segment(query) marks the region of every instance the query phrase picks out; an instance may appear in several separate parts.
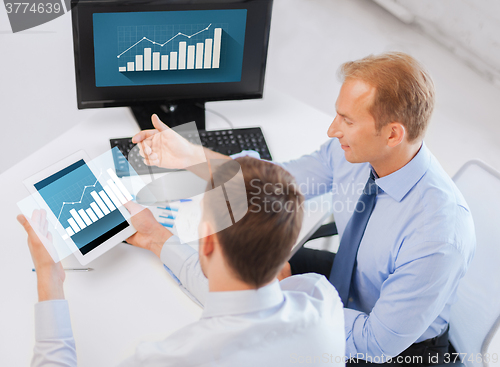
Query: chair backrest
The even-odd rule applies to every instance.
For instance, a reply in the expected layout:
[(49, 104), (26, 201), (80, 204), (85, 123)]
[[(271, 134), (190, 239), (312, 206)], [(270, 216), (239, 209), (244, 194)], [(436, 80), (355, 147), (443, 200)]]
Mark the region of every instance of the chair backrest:
[[(451, 307), (450, 328), (450, 339), (457, 352), (465, 353), (463, 363), (468, 367), (483, 366), (487, 367), (500, 366), (500, 338), (499, 334), (500, 322), (500, 173), (479, 160), (473, 160), (466, 163), (453, 178), (468, 204), (471, 211), (475, 226), (477, 242), (476, 253), (467, 273), (460, 283), (457, 292), (457, 302)], [(496, 363), (493, 354), (497, 353)], [(485, 358), (486, 353), (490, 354), (489, 358)]]

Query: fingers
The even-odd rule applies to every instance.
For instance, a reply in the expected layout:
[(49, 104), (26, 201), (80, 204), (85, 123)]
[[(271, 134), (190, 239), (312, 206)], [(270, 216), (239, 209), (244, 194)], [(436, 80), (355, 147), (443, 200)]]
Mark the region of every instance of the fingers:
[(148, 141), (144, 141), (146, 142), (139, 144), (141, 148), (140, 150), (140, 154), (144, 159), (144, 163), (149, 166), (159, 166), (160, 162), (160, 159), (158, 154), (153, 152), (152, 148), (148, 145)]
[(167, 125), (162, 122), (156, 114), (153, 114), (151, 118), (152, 120), (153, 125), (155, 128), (157, 130), (161, 132), (165, 130), (170, 129)]
[(37, 231), (38, 230), (39, 231), (41, 235), (45, 237), (47, 235), (48, 227), (47, 214), (45, 210), (43, 209), (39, 209), (41, 210), (34, 210), (32, 216), (31, 220)]
[(134, 143), (136, 143), (139, 150), (139, 155), (144, 158), (144, 163), (149, 166), (159, 166), (161, 162), (158, 154), (153, 152), (152, 146), (153, 142), (153, 137), (152, 136), (161, 131), (170, 130), (170, 128), (161, 121), (155, 113), (152, 117), (153, 126), (155, 127), (155, 130), (145, 130), (135, 135), (132, 141)]
[(133, 234), (133, 235), (126, 239), (125, 241), (130, 244), (134, 246), (137, 246), (137, 241), (135, 240), (136, 234)]
[(152, 161), (159, 161), (159, 157), (158, 154), (154, 153), (152, 153), (148, 158)]
[(145, 157), (144, 162), (146, 164), (151, 166), (152, 165), (156, 165), (157, 167), (160, 163), (160, 160), (158, 154), (154, 153), (153, 153), (149, 156)]
[(41, 234), (46, 237), (47, 236), (48, 228), (48, 222), (46, 218), (46, 211), (42, 209), (41, 211), (40, 209), (39, 227)]
[(160, 161), (161, 160), (157, 159), (152, 160), (154, 159), (145, 158), (144, 160), (144, 164), (148, 166), (155, 166), (160, 167)]
[(143, 210), (145, 207), (133, 201), (128, 201), (128, 202), (124, 204), (125, 208), (128, 210), (131, 215), (132, 216), (133, 216)]
[(145, 141), (139, 143), (135, 146), (132, 148), (131, 153), (134, 152), (135, 154), (137, 150), (139, 154), (139, 155), (144, 158), (145, 156), (145, 155), (144, 151), (143, 146), (145, 143)]
[[(41, 270), (55, 269), (54, 266), (59, 266), (62, 273), (62, 265), (55, 265), (54, 259), (55, 254), (55, 252), (51, 254), (51, 249), (55, 251), (55, 250), (52, 246), (48, 247), (46, 246), (52, 242), (53, 238), (52, 234), (48, 230), (48, 222), (46, 218), (47, 212), (42, 209), (40, 210), (34, 210), (32, 216), (31, 220), (29, 220), (23, 215), (18, 215), (17, 220), (22, 224), (28, 235), (28, 247), (32, 257), (38, 277), (40, 277), (42, 273), (47, 274), (49, 273)], [(64, 275), (62, 275), (62, 280), (64, 280)]]
[(23, 226), (27, 233), (29, 238), (33, 239), (38, 238), (37, 232), (35, 232), (35, 228), (39, 232), (40, 235), (50, 240), (52, 237), (51, 233), (48, 231), (48, 227), (47, 214), (45, 210), (42, 209), (38, 210), (34, 210), (32, 214), (31, 223), (33, 224), (34, 228), (32, 226), (25, 216), (21, 214), (17, 216), (18, 222)]
[(148, 139), (141, 142), (136, 146), (139, 151), (139, 155), (144, 158), (149, 158), (148, 156), (152, 154), (152, 150), (151, 145), (152, 143), (150, 139)]
[(140, 144), (142, 152), (147, 156), (151, 155), (152, 151), (151, 147), (145, 142), (141, 142), (141, 144)]
[[(28, 238), (38, 238), (38, 237), (29, 222), (24, 215), (21, 214), (17, 216), (17, 218), (18, 222), (23, 226), (28, 235)], [(37, 219), (38, 215), (39, 217), (38, 210), (35, 210), (32, 216), (32, 220), (34, 217), (36, 221)], [(38, 225), (36, 224), (35, 224), (33, 225)]]
[(17, 219), (20, 224), (26, 229), (27, 225), (30, 229), (31, 227), (28, 222), (25, 216), (21, 214), (19, 214), (16, 219)]
[(155, 129), (152, 129), (148, 130), (144, 130), (138, 133), (132, 138), (132, 142), (135, 144), (137, 144), (142, 141), (154, 135), (159, 132), (159, 131)]
[(40, 226), (40, 211), (38, 210), (34, 210), (32, 214), (31, 221), (35, 227), (36, 226), (38, 229)]

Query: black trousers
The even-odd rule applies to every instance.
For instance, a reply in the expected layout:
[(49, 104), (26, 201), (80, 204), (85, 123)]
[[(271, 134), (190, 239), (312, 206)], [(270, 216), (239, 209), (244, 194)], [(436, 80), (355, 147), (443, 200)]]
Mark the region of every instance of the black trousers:
[[(413, 344), (398, 356), (393, 358), (390, 363), (383, 363), (384, 365), (399, 366), (430, 366), (436, 364), (443, 364), (445, 356), (449, 351), (448, 329), (437, 337)], [(291, 271), (292, 275), (314, 272), (329, 277), (334, 260), (335, 254), (328, 251), (316, 250), (305, 248), (301, 248), (290, 260)], [(382, 364), (372, 363), (358, 359), (351, 359), (347, 365), (375, 365), (379, 366)]]

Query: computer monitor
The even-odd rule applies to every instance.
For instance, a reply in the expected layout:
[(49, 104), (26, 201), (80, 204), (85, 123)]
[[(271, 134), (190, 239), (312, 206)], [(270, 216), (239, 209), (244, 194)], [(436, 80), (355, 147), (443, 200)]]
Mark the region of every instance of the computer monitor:
[(142, 130), (151, 127), (150, 115), (155, 112), (168, 124), (172, 126), (195, 120), (199, 129), (205, 129), (205, 102), (212, 101), (262, 98), (273, 0), (72, 0), (72, 16), (78, 109), (91, 108), (130, 106)]

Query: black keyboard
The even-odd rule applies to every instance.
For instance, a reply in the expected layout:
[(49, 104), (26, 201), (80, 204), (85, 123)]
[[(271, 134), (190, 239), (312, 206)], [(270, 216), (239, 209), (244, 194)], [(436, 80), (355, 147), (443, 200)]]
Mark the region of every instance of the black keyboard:
[[(245, 128), (211, 131), (199, 130), (198, 133), (202, 145), (212, 150), (226, 155), (230, 155), (238, 153), (244, 150), (252, 150), (257, 151), (260, 155), (261, 159), (272, 160), (270, 152), (260, 127), (255, 128)], [(121, 177), (130, 175), (127, 162), (133, 167), (137, 174), (150, 174), (174, 171), (154, 166), (148, 166), (144, 164), (143, 159), (139, 154), (138, 148), (132, 149), (135, 147), (130, 138), (120, 138), (118, 139), (110, 139), (111, 148), (117, 147), (123, 155), (123, 157), (118, 154), (113, 155), (117, 175)], [(191, 142), (196, 143), (196, 132), (180, 132), (181, 135)]]

